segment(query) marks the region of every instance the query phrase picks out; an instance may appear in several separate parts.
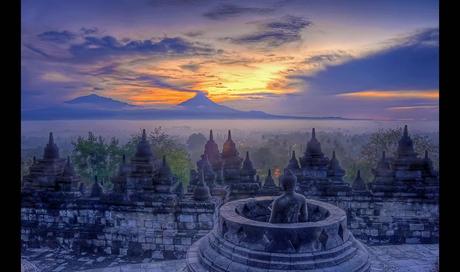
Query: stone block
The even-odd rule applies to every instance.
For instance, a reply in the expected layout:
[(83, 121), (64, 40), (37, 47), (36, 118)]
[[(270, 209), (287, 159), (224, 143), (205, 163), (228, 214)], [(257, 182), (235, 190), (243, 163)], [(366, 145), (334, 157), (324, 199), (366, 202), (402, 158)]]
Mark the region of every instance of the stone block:
[(424, 229), (424, 225), (422, 224), (410, 224), (409, 227), (410, 231), (423, 231)]
[(405, 242), (409, 244), (416, 244), (420, 243), (420, 238), (412, 237), (410, 238), (406, 238)]
[(179, 222), (190, 223), (195, 221), (194, 218), (194, 216), (189, 214), (180, 214), (178, 218), (179, 220)]

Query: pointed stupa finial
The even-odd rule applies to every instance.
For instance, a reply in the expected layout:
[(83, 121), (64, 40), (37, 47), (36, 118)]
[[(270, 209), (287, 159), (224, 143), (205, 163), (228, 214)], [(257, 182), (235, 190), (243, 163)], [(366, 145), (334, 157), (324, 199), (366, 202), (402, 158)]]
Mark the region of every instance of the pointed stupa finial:
[(195, 187), (193, 196), (196, 201), (205, 201), (209, 200), (211, 196), (209, 187), (206, 185), (205, 180), (204, 171), (200, 171), (201, 173), (201, 177), (196, 187)]
[(47, 145), (45, 146), (44, 151), (44, 156), (43, 154), (44, 159), (58, 159), (59, 157), (59, 150), (57, 146), (54, 141), (53, 133), (51, 131), (49, 134), (49, 141)]
[(408, 137), (408, 127), (406, 124), (404, 127), (404, 137)]
[(213, 132), (211, 128), (209, 136), (209, 141), (213, 141)]
[(336, 159), (336, 155), (335, 150), (333, 150), (332, 157), (334, 159)]
[(357, 172), (356, 178), (355, 179), (352, 184), (352, 187), (353, 191), (358, 192), (364, 192), (368, 191), (367, 186), (365, 182), (361, 177), (361, 175), (360, 168)]
[(271, 169), (269, 167), (267, 176), (270, 176), (271, 178)]
[(249, 160), (250, 160), (249, 155), (249, 151), (247, 151), (246, 154), (246, 158), (244, 159)]
[(292, 153), (291, 159), (296, 159), (295, 150), (293, 150)]
[(231, 135), (231, 130), (228, 130), (228, 140), (232, 140)]
[(312, 139), (315, 138), (316, 138), (315, 128), (312, 128)]
[(54, 139), (53, 134), (51, 131), (49, 134), (49, 143), (50, 145), (54, 144)]
[(200, 171), (201, 175), (200, 180), (200, 185), (204, 185), (205, 183), (205, 178), (204, 171), (202, 170)]
[(146, 141), (146, 137), (147, 139), (146, 135), (146, 131), (147, 130), (143, 129), (142, 134), (142, 140), (145, 141)]

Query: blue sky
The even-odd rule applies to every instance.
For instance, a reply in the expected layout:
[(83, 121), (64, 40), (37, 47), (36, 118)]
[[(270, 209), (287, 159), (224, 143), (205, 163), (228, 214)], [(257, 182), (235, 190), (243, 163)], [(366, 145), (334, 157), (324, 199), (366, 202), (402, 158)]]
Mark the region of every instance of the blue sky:
[(197, 92), (205, 92), (214, 101), (243, 110), (261, 110), (272, 113), (285, 114), (319, 115), (385, 119), (403, 119), (436, 120), (438, 116), (439, 41), (438, 34), (438, 1), (297, 1), (293, 0), (269, 1), (147, 0), (129, 1), (56, 1), (42, 0), (38, 1), (22, 1), (22, 90), (22, 108), (27, 109), (49, 107), (79, 96), (94, 93), (134, 104), (160, 108), (172, 106), (191, 97)]

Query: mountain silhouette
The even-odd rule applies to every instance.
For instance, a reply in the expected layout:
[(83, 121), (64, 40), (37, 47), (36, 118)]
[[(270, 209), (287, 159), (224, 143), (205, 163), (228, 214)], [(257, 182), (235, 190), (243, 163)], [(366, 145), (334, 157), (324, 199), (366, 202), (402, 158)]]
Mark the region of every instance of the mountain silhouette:
[(177, 105), (176, 108), (179, 110), (187, 110), (207, 112), (238, 112), (240, 111), (221, 105), (216, 103), (211, 100), (207, 97), (205, 93), (199, 92), (195, 95), (195, 96)]
[(89, 95), (83, 96), (67, 101), (63, 102), (67, 104), (82, 105), (92, 106), (103, 107), (111, 108), (128, 107), (138, 107), (134, 105), (133, 105), (106, 97), (100, 96), (95, 94), (91, 94)]
[(94, 94), (78, 97), (56, 106), (46, 108), (30, 110), (21, 110), (21, 120), (75, 120), (79, 119), (83, 120), (90, 119), (94, 120), (99, 119), (138, 120), (147, 120), (188, 119), (345, 119), (338, 117), (313, 117), (291, 116), (274, 115), (266, 113), (262, 111), (240, 111), (214, 102), (207, 97), (205, 93), (198, 92), (195, 96), (169, 109), (157, 109), (134, 105)]

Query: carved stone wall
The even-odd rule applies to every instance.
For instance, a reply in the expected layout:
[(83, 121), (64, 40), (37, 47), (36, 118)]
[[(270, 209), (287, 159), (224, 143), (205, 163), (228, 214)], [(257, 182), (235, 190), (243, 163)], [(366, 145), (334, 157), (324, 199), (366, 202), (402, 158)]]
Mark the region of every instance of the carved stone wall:
[(175, 203), (162, 203), (158, 202), (121, 204), (110, 203), (92, 198), (73, 198), (68, 195), (50, 194), (24, 195), (22, 200), (21, 217), (21, 239), (23, 247), (33, 247), (48, 246), (52, 248), (60, 247), (74, 250), (76, 253), (85, 252), (97, 253), (102, 255), (109, 254), (132, 257), (150, 257), (158, 259), (173, 259), (184, 258), (187, 250), (192, 243), (205, 235), (214, 227), (216, 202), (197, 202), (186, 197)]

